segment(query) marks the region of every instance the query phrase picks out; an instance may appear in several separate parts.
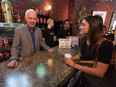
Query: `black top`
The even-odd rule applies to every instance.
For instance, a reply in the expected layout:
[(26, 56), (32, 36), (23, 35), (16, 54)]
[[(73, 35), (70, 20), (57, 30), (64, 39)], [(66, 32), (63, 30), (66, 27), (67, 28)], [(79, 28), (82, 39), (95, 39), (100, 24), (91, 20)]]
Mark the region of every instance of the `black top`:
[(65, 30), (64, 28), (62, 29), (61, 29), (58, 31), (57, 38), (66, 38), (67, 36), (71, 36), (72, 35), (71, 30)]
[[(106, 64), (110, 64), (111, 58), (112, 60), (113, 47), (113, 43), (111, 41), (105, 40), (100, 46), (99, 50), (98, 61)], [(96, 47), (97, 49), (98, 45), (95, 46), (93, 50), (90, 51), (88, 48), (88, 46), (85, 42), (81, 48), (81, 55), (82, 55), (81, 59), (84, 60), (93, 60), (96, 52)]]
[(43, 37), (44, 39), (45, 37), (45, 43), (50, 47), (54, 47), (55, 46), (54, 35), (54, 29), (49, 29), (47, 28), (42, 31)]

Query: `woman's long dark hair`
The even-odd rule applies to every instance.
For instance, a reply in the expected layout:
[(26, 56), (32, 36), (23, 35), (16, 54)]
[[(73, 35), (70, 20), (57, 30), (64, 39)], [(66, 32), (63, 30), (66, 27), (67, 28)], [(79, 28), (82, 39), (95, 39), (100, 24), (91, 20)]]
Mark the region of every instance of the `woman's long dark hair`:
[(89, 24), (89, 29), (87, 38), (88, 38), (90, 44), (89, 48), (91, 49), (97, 42), (100, 37), (102, 37), (103, 33), (103, 20), (101, 16), (95, 15), (97, 16), (88, 16), (84, 18)]

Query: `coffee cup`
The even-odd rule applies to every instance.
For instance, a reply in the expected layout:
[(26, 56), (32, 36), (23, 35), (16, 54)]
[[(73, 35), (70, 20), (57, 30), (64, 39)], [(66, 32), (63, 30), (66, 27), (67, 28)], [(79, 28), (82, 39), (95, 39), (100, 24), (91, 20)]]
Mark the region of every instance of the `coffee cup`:
[(73, 56), (71, 54), (67, 53), (65, 53), (64, 56), (66, 58), (71, 58)]

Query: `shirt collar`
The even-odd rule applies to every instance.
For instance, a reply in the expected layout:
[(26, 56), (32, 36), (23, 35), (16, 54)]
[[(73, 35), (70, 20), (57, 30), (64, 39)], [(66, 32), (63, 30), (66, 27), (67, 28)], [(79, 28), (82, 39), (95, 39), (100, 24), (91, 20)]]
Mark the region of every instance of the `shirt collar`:
[(28, 29), (30, 32), (34, 32), (35, 31), (35, 27), (31, 28), (27, 25), (26, 25)]

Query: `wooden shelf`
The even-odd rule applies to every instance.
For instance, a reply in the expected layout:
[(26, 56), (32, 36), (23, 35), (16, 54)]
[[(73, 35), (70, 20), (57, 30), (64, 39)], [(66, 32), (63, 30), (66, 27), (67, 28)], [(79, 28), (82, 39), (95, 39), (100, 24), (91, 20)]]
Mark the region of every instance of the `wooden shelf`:
[(47, 19), (49, 19), (51, 17), (49, 16), (38, 14), (37, 14), (38, 19), (36, 25), (38, 27), (42, 29), (46, 28), (47, 26)]
[(9, 59), (11, 55), (10, 56), (11, 47), (9, 45), (8, 47), (4, 47), (0, 48), (0, 56), (1, 54), (0, 58), (0, 62), (3, 62)]
[(41, 14), (37, 14), (37, 17), (40, 18), (46, 18), (46, 19), (50, 18), (50, 16), (42, 15)]

